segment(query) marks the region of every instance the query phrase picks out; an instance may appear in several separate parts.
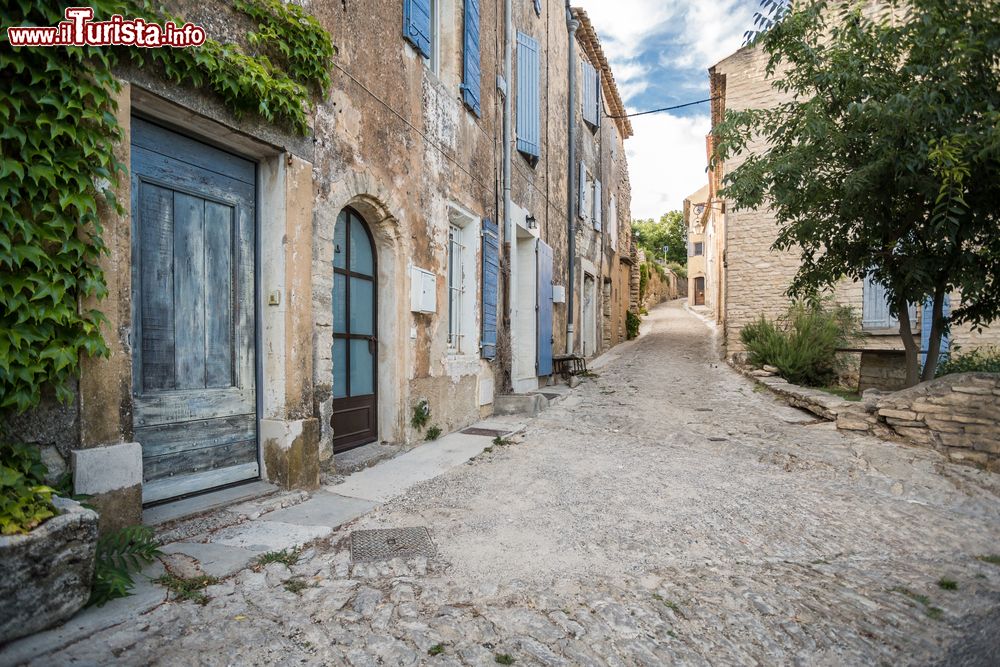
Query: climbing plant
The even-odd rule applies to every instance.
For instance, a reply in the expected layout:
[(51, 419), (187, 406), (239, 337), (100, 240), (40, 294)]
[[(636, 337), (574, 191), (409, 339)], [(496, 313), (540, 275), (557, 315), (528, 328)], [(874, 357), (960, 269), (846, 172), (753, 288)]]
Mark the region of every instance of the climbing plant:
[[(81, 47), (11, 48), (5, 31), (0, 36), (0, 192), (0, 390), (0, 412), (22, 412), (39, 403), (43, 386), (52, 385), (60, 401), (72, 397), (66, 383), (78, 373), (80, 355), (103, 356), (109, 353), (99, 328), (105, 319), (99, 311), (81, 305), (106, 297), (107, 287), (98, 260), (108, 250), (102, 238), (101, 209), (123, 212), (113, 192), (126, 167), (113, 153), (123, 134), (115, 116), (118, 85), (113, 68), (127, 58), (139, 66), (158, 66), (170, 81), (216, 92), (234, 114), (256, 113), (269, 122), (284, 122), (302, 134), (308, 133), (308, 114), (312, 96), (325, 94), (330, 82), (328, 66), (335, 49), (319, 23), (295, 5), (272, 0), (237, 0), (235, 7), (257, 24), (243, 45), (207, 40), (203, 46), (186, 49), (138, 49)], [(53, 26), (63, 19), (61, 4), (17, 0), (0, 4), (0, 26)], [(95, 0), (95, 21), (115, 15), (182, 22), (155, 9), (149, 0)]]

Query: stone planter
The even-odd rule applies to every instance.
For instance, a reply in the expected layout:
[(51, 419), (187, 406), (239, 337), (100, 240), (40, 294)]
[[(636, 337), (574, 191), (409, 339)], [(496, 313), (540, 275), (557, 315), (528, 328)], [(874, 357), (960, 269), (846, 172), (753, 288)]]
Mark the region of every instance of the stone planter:
[(98, 536), (98, 515), (73, 500), (53, 497), (54, 504), (60, 513), (46, 521), (26, 535), (0, 536), (0, 644), (50, 627), (68, 619), (85, 604), (89, 597), (94, 570), (96, 545)]

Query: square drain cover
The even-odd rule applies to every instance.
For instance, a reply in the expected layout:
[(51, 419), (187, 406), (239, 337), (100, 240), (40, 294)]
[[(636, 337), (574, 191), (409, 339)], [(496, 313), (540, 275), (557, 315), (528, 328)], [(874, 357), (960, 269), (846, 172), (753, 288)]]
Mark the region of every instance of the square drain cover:
[(504, 435), (508, 431), (472, 427), (461, 431), (461, 433), (471, 435), (494, 437), (498, 437)]
[(381, 561), (396, 558), (409, 558), (419, 556), (430, 558), (436, 556), (436, 547), (432, 541), (428, 530), (424, 527), (401, 528), (355, 531), (351, 533), (351, 553), (353, 562)]

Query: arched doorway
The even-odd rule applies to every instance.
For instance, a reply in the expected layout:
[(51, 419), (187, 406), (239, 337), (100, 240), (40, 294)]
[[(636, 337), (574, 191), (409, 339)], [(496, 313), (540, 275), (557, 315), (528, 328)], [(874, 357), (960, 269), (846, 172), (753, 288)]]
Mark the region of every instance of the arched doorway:
[(334, 232), (333, 333), (333, 394), (331, 423), (333, 430), (333, 451), (340, 452), (372, 442), (378, 439), (377, 418), (377, 261), (374, 242), (367, 224), (353, 208), (345, 208), (339, 215)]

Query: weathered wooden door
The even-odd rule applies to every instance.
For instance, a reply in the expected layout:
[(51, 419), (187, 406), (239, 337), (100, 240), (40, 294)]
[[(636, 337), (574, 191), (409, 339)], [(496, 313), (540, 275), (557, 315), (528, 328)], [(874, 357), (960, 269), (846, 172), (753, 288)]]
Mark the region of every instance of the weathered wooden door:
[(705, 305), (705, 277), (697, 277), (695, 280), (695, 305), (702, 306), (700, 305)]
[(547, 376), (553, 374), (553, 252), (551, 247), (539, 240), (536, 247), (537, 259), (537, 288), (536, 317), (537, 347), (536, 372), (537, 376)]
[(376, 257), (374, 244), (367, 226), (359, 214), (348, 208), (341, 212), (335, 227), (334, 250), (333, 323), (333, 398), (331, 424), (333, 429), (333, 448), (336, 453), (375, 441), (377, 437), (377, 378)]
[(254, 163), (133, 117), (132, 128), (132, 281), (134, 434), (143, 451), (143, 502), (154, 502), (259, 477), (256, 419), (254, 272), (256, 171)]

